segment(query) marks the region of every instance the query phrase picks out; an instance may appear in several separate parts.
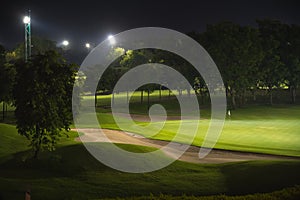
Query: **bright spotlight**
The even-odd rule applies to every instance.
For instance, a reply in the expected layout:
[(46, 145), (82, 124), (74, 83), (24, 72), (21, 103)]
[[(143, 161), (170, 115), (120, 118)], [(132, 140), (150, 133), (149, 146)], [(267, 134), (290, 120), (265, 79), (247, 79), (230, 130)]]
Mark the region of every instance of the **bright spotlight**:
[(88, 50), (91, 46), (89, 43), (86, 43), (85, 46)]
[(108, 38), (109, 41), (111, 45), (114, 45), (116, 42), (115, 37), (113, 35), (109, 35)]
[(25, 16), (23, 19), (23, 23), (25, 24), (29, 24), (31, 19), (30, 18), (29, 16)]
[(61, 43), (65, 46), (68, 46), (69, 45), (69, 41), (65, 40)]

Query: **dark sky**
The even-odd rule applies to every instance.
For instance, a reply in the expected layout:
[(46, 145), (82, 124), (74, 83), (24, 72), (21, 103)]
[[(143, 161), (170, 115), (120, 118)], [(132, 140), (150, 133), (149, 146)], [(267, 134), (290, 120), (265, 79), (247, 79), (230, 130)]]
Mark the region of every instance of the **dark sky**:
[(0, 4), (0, 21), (1, 19), (0, 43), (6, 47), (11, 48), (23, 41), (24, 33), (24, 27), (22, 19), (28, 9), (31, 9), (32, 27), (32, 34), (44, 37), (60, 42), (64, 39), (68, 39), (73, 46), (79, 46), (87, 42), (98, 44), (110, 34), (115, 34), (125, 30), (139, 27), (152, 26), (162, 27), (174, 29), (182, 32), (197, 31), (204, 31), (207, 24), (211, 24), (226, 20), (229, 20), (242, 25), (255, 25), (255, 19), (260, 18), (267, 18), (278, 19), (286, 23), (300, 24), (300, 5), (299, 1), (286, 0), (282, 1), (270, 0), (251, 0), (247, 1), (239, 0), (210, 0), (204, 1), (200, 0), (196, 1), (186, 0), (173, 1), (167, 0), (125, 0), (119, 1), (115, 0), (103, 1), (105, 0), (91, 1), (58, 1), (54, 0), (24, 1), (2, 0)]

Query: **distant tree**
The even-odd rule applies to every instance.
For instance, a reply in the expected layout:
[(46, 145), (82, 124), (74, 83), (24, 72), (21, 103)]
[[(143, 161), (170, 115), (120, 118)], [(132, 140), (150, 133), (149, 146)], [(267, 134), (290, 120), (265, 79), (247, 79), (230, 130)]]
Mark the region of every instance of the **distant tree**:
[(285, 66), (281, 57), (281, 52), (282, 38), (283, 40), (282, 34), (286, 29), (279, 21), (273, 20), (257, 20), (259, 28), (260, 37), (262, 42), (262, 46), (264, 53), (264, 57), (261, 63), (259, 73), (261, 74), (261, 78), (260, 82), (262, 86), (267, 88), (269, 95), (269, 99), (271, 106), (273, 103), (273, 88), (279, 88), (284, 81), (286, 73), (287, 75), (287, 70)]
[[(124, 73), (130, 69), (142, 64), (151, 63), (153, 58), (153, 55), (151, 50), (147, 49), (143, 49), (141, 50), (129, 50), (125, 53), (120, 62), (120, 65), (123, 69), (123, 73)], [(144, 91), (147, 91), (149, 96), (150, 89), (151, 87), (149, 83), (147, 86), (140, 87), (138, 90), (141, 92), (141, 103), (143, 103), (144, 97)], [(143, 78), (141, 77), (136, 77), (139, 78)]]
[(280, 36), (281, 37), (277, 39), (280, 41), (280, 54), (281, 60), (284, 64), (285, 69), (286, 67), (285, 80), (285, 84), (288, 86), (291, 93), (291, 102), (294, 103), (296, 102), (296, 93), (298, 86), (299, 88), (300, 80), (300, 37), (299, 39), (300, 31), (300, 27), (296, 25), (289, 25), (283, 24), (281, 25), (282, 27)]
[[(101, 69), (105, 67), (101, 65), (93, 66), (86, 66), (83, 72), (86, 76), (85, 85), (90, 86), (95, 85), (93, 84), (98, 83), (97, 86), (95, 94), (95, 106), (97, 106), (97, 96), (99, 92), (110, 94), (113, 92), (113, 89), (119, 78), (121, 77), (125, 70), (120, 64), (123, 55), (125, 50), (123, 48), (115, 47), (117, 48), (112, 48), (110, 54), (109, 52), (108, 58), (108, 60), (110, 56), (117, 57), (118, 57), (115, 61), (108, 66), (100, 78), (98, 75), (96, 68), (97, 68)], [(83, 89), (88, 92), (93, 92), (91, 93), (95, 92), (90, 90), (92, 89), (87, 87)]]
[[(55, 42), (51, 40), (34, 36), (32, 38), (32, 46), (31, 51), (32, 49), (32, 55), (43, 54), (48, 51), (52, 50), (55, 51), (62, 51), (62, 49), (58, 47), (57, 48), (56, 42)], [(25, 54), (25, 50), (24, 43), (20, 43), (16, 48), (7, 54), (7, 60), (11, 62), (12, 60), (16, 60), (22, 58), (24, 58)]]
[(19, 134), (23, 135), (31, 142), (30, 145), (34, 152), (34, 158), (38, 158), (38, 154), (42, 149), (54, 150), (57, 142), (62, 133), (62, 129), (68, 131), (69, 127), (72, 122), (72, 114), (71, 110), (72, 102), (72, 92), (75, 75), (75, 70), (76, 66), (72, 64), (67, 64), (60, 54), (54, 51), (50, 51), (43, 54), (34, 55), (28, 62), (20, 61), (16, 63), (17, 74), (16, 83), (14, 90), (15, 105), (16, 107), (15, 113), (17, 121), (17, 127)]
[(208, 93), (208, 89), (206, 84), (203, 78), (201, 77), (195, 77), (193, 86), (194, 90), (197, 95), (200, 95), (201, 99), (201, 104), (204, 104), (205, 102), (205, 97)]
[(246, 89), (250, 88), (257, 79), (256, 75), (259, 64), (263, 58), (263, 54), (261, 49), (257, 30), (249, 27), (244, 27), (228, 22), (223, 22), (215, 25), (210, 25), (207, 27), (207, 31), (198, 37), (199, 42), (210, 54), (216, 63), (221, 73), (226, 89), (226, 94), (231, 97), (231, 104), (233, 108), (236, 108), (237, 102), (237, 97), (239, 100), (239, 104), (244, 104), (244, 96)]
[(3, 102), (2, 113), (2, 118), (4, 121), (5, 117), (6, 110), (7, 104), (13, 103), (11, 102), (13, 101), (12, 92), (13, 86), (16, 72), (15, 69), (14, 65), (11, 63), (7, 62), (6, 57), (6, 53), (5, 49), (1, 46), (0, 47), (0, 102)]
[(4, 121), (5, 115), (5, 105), (4, 101), (7, 94), (7, 87), (8, 87), (6, 79), (7, 79), (7, 76), (5, 66), (5, 51), (4, 47), (0, 45), (0, 102), (4, 103), (3, 104), (3, 108), (2, 115)]

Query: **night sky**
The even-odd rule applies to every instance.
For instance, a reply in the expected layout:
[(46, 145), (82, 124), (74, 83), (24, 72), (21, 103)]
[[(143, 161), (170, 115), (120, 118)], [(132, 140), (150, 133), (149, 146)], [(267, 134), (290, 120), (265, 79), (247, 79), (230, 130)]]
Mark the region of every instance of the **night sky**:
[(72, 46), (81, 47), (86, 42), (97, 44), (104, 40), (110, 34), (115, 34), (130, 29), (140, 27), (152, 26), (169, 28), (183, 32), (198, 31), (203, 32), (207, 24), (213, 24), (222, 21), (231, 21), (243, 25), (255, 25), (255, 19), (261, 19), (265, 18), (278, 19), (285, 23), (300, 24), (300, 2), (295, 0), (274, 1), (252, 0), (247, 1), (237, 0), (217, 0), (197, 1), (183, 0), (179, 1), (159, 0), (141, 0), (105, 1), (101, 0), (95, 1), (55, 1), (57, 0), (22, 1), (2, 0), (0, 8), (1, 22), (0, 43), (7, 48), (13, 48), (19, 43), (23, 41), (24, 33), (24, 26), (21, 20), (29, 8), (31, 11), (32, 25), (32, 34), (38, 36), (44, 37), (59, 42), (65, 39), (69, 40)]

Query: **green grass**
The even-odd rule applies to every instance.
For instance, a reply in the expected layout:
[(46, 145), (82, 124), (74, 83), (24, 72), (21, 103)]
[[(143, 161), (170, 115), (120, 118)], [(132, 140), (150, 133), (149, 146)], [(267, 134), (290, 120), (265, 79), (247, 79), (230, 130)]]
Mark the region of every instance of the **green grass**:
[(17, 153), (17, 152), (27, 150), (29, 142), (26, 141), (23, 137), (18, 134), (16, 129), (15, 126), (6, 124), (1, 124), (0, 122), (0, 139), (1, 143), (0, 150), (0, 158), (4, 158), (8, 159), (11, 158), (12, 154)]
[[(118, 200), (258, 200), (256, 199), (263, 200), (296, 200), (300, 198), (300, 186), (294, 186), (296, 187), (291, 187), (277, 191), (270, 193), (258, 193), (249, 195), (237, 196), (218, 195), (208, 196), (185, 196), (187, 195), (178, 196), (164, 195), (162, 194), (158, 196), (151, 195), (147, 196), (140, 197), (118, 198)], [(107, 199), (105, 200), (109, 200), (111, 199)]]
[[(292, 161), (257, 161), (236, 163), (218, 164), (194, 164), (177, 161), (165, 168), (155, 172), (140, 174), (132, 174), (120, 172), (103, 165), (92, 157), (81, 143), (74, 141), (75, 133), (71, 133), (69, 138), (64, 138), (60, 141), (56, 151), (52, 152), (44, 152), (40, 155), (39, 160), (34, 160), (30, 159), (31, 152), (27, 148), (25, 138), (18, 136), (16, 132), (15, 127), (10, 125), (0, 124), (1, 138), (11, 138), (16, 143), (15, 150), (9, 150), (11, 144), (10, 140), (1, 140), (1, 146), (0, 151), (7, 156), (0, 158), (0, 199), (19, 199), (24, 198), (24, 191), (28, 188), (30, 188), (33, 199), (91, 199), (123, 197), (158, 195), (163, 194), (175, 196), (188, 195), (211, 195), (216, 194), (239, 195), (261, 192), (269, 192), (300, 184), (300, 162)], [(153, 148), (123, 144), (119, 145), (124, 149), (135, 152), (144, 152), (151, 151)]]
[[(30, 159), (31, 152), (28, 148), (28, 142), (25, 138), (18, 135), (14, 125), (0, 124), (0, 199), (24, 199), (24, 191), (30, 187), (32, 199), (94, 199), (124, 197), (136, 197), (149, 196), (152, 200), (151, 193), (155, 196), (166, 195), (166, 200), (170, 196), (178, 196), (178, 200), (184, 195), (190, 196), (217, 195), (223, 194), (230, 195), (240, 195), (270, 192), (288, 187), (292, 187), (300, 184), (300, 161), (259, 161), (219, 164), (194, 164), (177, 161), (165, 168), (155, 172), (140, 174), (132, 174), (120, 172), (103, 165), (92, 157), (81, 143), (73, 141), (77, 133), (71, 132), (69, 137), (62, 137), (55, 152), (42, 152), (38, 161)], [(225, 126), (219, 141), (215, 147), (224, 149), (299, 156), (300, 146), (300, 127), (299, 123), (300, 111), (300, 106), (289, 106), (253, 106), (232, 111), (231, 119), (227, 119)], [(140, 132), (136, 127), (149, 125), (144, 122), (137, 122), (131, 126), (127, 126), (126, 130), (134, 132), (157, 139), (171, 140), (178, 128), (179, 121), (167, 121), (162, 130), (157, 134), (153, 135), (154, 126), (147, 127), (146, 131)], [(119, 129), (107, 108), (99, 107), (97, 116), (103, 128)], [(209, 123), (209, 109), (204, 108), (204, 119), (200, 121), (200, 127), (194, 144), (200, 146)], [(151, 152), (154, 148), (121, 144), (121, 148), (134, 152)], [(139, 114), (145, 114), (146, 110), (140, 106), (138, 94), (132, 103), (132, 108)], [(168, 110), (173, 116), (177, 112), (176, 102), (169, 100), (163, 104), (169, 105)], [(275, 199), (273, 194), (268, 198), (268, 194), (257, 197), (264, 199)], [(208, 197), (205, 199), (230, 199), (230, 197), (215, 197)], [(121, 122), (124, 126), (128, 125), (128, 119), (120, 118)], [(282, 194), (287, 196), (294, 191), (286, 189)], [(191, 130), (186, 130), (183, 135), (189, 136)], [(177, 139), (181, 142), (186, 142), (185, 137)], [(101, 97), (107, 103), (109, 98)], [(155, 122), (154, 125), (160, 125), (162, 122)], [(246, 197), (254, 200), (257, 196), (252, 197)], [(247, 199), (243, 195), (240, 199)], [(164, 154), (160, 157), (164, 160)], [(104, 147), (110, 148), (103, 143)], [(295, 187), (297, 191), (300, 187)]]
[[(31, 188), (32, 198), (37, 199), (88, 199), (141, 196), (166, 194), (174, 196), (189, 195), (193, 195), (197, 196), (202, 195), (225, 194), (229, 195), (248, 194), (259, 192), (269, 192), (300, 184), (300, 174), (298, 173), (300, 166), (300, 162), (292, 161), (263, 161), (221, 164), (217, 165), (213, 164), (193, 164), (177, 161), (165, 168), (155, 172), (140, 174), (133, 174), (123, 173), (112, 169), (102, 164), (93, 158), (87, 151), (82, 144), (74, 141), (75, 133), (71, 133), (69, 138), (64, 137), (60, 141), (56, 151), (52, 152), (43, 152), (40, 156), (39, 160), (32, 160), (28, 155), (32, 155), (26, 146), (27, 142), (24, 138), (17, 135), (15, 127), (10, 125), (0, 124), (1, 138), (10, 138), (1, 140), (0, 152), (6, 157), (0, 157), (0, 199), (19, 199), (24, 198), (24, 192), (27, 188)], [(124, 149), (135, 152), (144, 152), (151, 151), (153, 148), (130, 145), (119, 145)]]
[[(294, 156), (300, 156), (300, 105), (278, 105), (276, 106), (250, 106), (231, 111), (231, 118), (226, 119), (223, 130), (215, 147), (215, 148), (220, 149), (272, 154)], [(121, 117), (117, 117), (119, 120), (123, 130), (136, 133), (150, 138), (169, 141), (173, 139), (179, 128), (180, 121), (172, 120), (164, 122), (153, 122), (152, 125), (145, 128), (149, 123), (136, 121), (135, 124), (130, 125), (129, 120)], [(207, 132), (210, 123), (210, 119), (208, 119), (210, 111), (204, 108), (200, 110), (204, 117), (201, 121), (192, 120), (186, 120), (185, 123), (195, 123), (199, 122), (199, 128), (193, 144), (197, 146), (201, 146)], [(100, 107), (97, 114), (98, 120), (102, 128), (115, 129), (120, 129), (109, 112), (103, 112)], [(175, 141), (179, 142), (186, 143), (193, 129), (188, 127), (183, 131), (181, 131), (182, 136)], [(170, 102), (169, 105), (172, 113), (174, 114), (177, 108), (172, 106), (174, 102)], [(145, 111), (139, 106), (134, 107), (142, 113)], [(164, 127), (159, 131), (157, 131), (157, 127)], [(133, 103), (133, 107), (137, 104), (141, 103)]]

